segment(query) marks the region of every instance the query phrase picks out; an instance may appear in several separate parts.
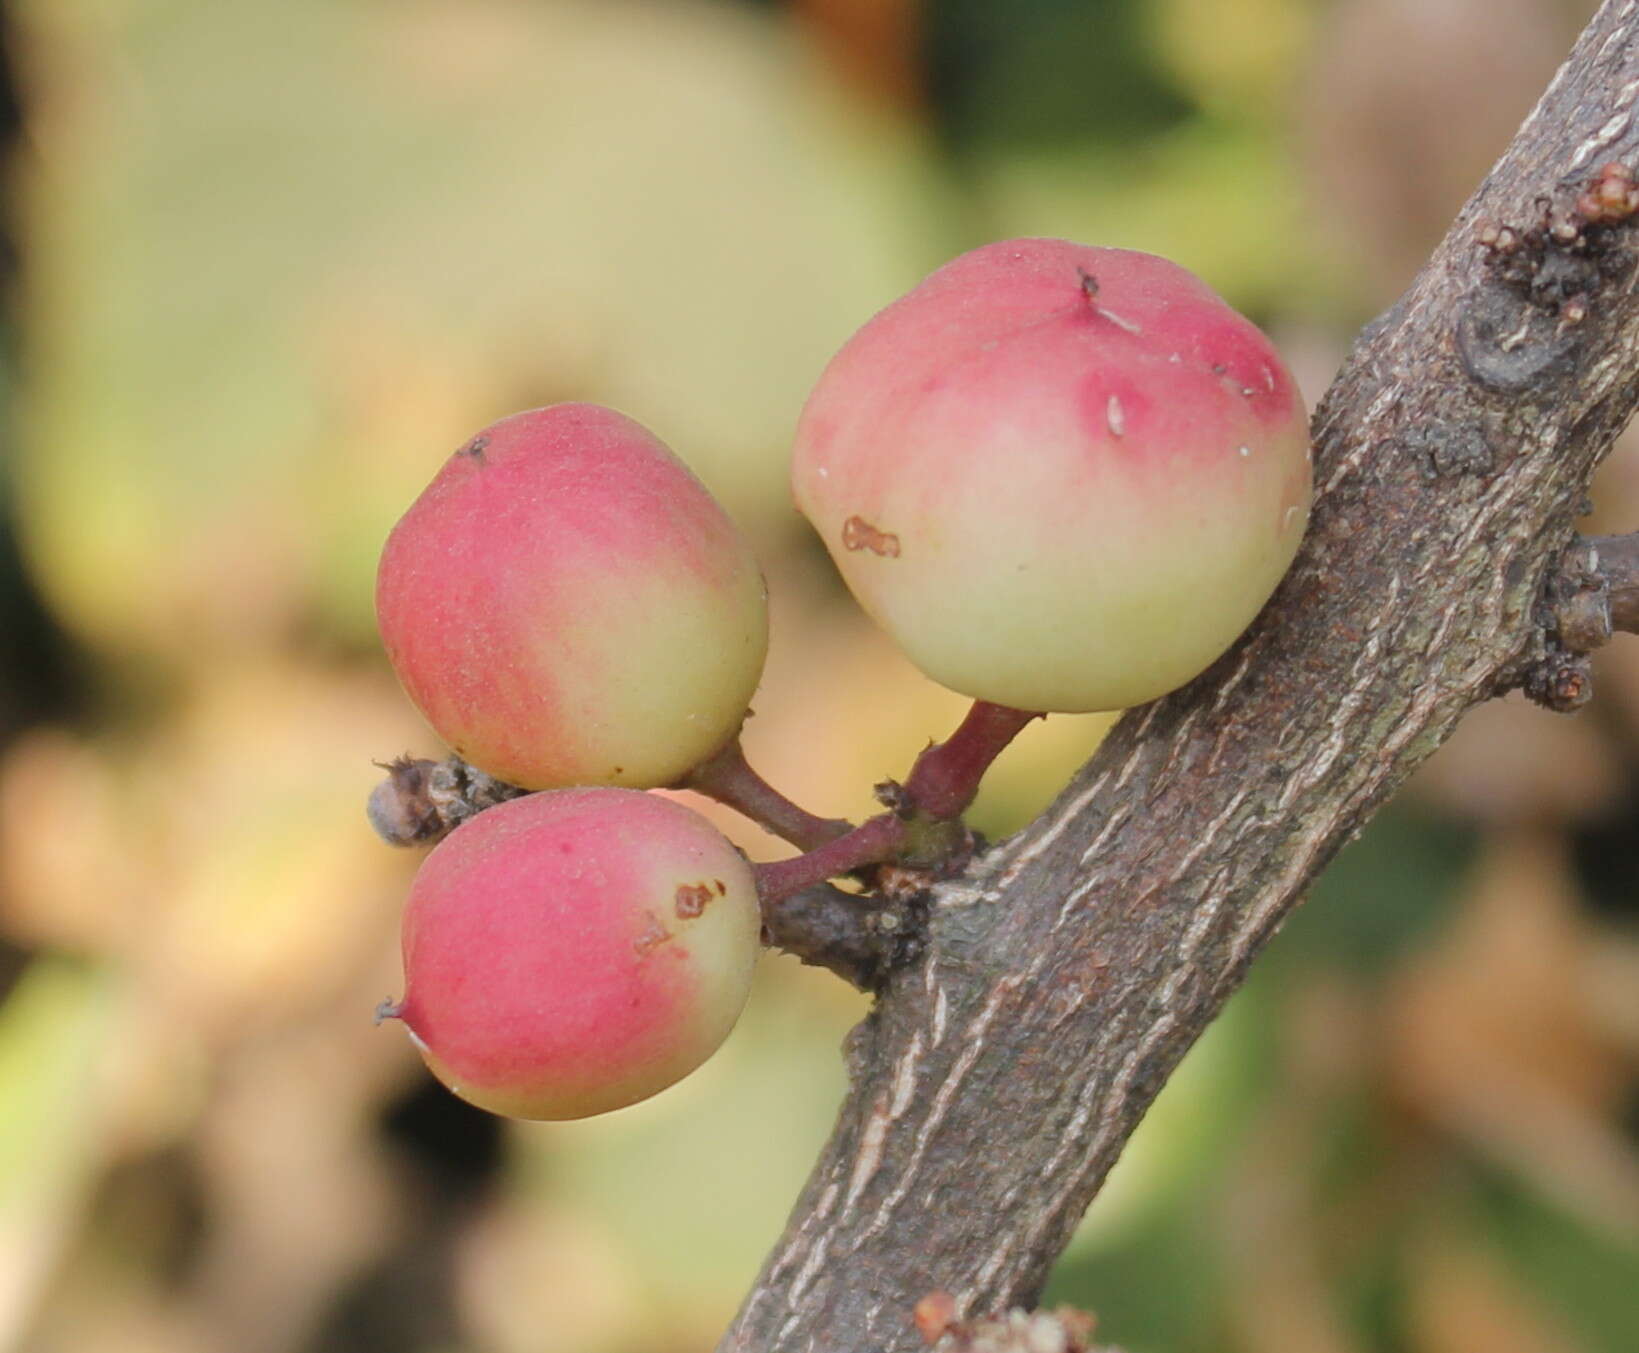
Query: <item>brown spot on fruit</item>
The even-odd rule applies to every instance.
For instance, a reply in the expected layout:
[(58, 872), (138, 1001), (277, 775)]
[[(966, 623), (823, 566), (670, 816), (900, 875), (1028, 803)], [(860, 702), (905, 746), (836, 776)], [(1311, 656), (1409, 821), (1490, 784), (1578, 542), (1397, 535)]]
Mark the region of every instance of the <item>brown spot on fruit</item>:
[(645, 928), (633, 942), (633, 949), (640, 955), (646, 955), (657, 947), (666, 943), (674, 938), (673, 934), (665, 928), (658, 918), (651, 914)]
[(473, 437), (458, 450), (457, 455), (469, 458), (482, 462), (490, 439), (487, 434), (480, 434)]
[(858, 516), (851, 516), (844, 522), (842, 530), (842, 543), (848, 551), (867, 550), (881, 557), (896, 558), (902, 554), (898, 535), (882, 531)]
[(721, 896), (726, 895), (726, 885), (721, 879), (712, 881), (718, 895)]
[(679, 919), (693, 919), (701, 915), (712, 898), (711, 888), (702, 882), (696, 885), (683, 885), (678, 888), (675, 895), (675, 910)]

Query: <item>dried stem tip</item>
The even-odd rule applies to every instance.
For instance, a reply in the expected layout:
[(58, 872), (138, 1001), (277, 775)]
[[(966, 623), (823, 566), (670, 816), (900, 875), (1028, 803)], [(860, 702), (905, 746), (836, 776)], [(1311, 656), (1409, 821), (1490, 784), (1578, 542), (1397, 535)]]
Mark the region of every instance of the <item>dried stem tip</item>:
[(414, 759), (406, 754), (386, 763), (374, 763), (389, 774), (369, 795), (366, 810), (369, 821), (379, 836), (391, 846), (409, 846), (430, 842), (443, 834), (445, 829), (437, 808), (429, 794), (430, 776), (438, 763), (424, 759)]

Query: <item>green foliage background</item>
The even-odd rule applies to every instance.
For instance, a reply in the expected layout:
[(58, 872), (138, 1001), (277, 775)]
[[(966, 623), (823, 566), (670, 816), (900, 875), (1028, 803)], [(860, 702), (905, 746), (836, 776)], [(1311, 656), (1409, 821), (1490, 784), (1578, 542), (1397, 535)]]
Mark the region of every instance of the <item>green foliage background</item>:
[[(0, 1347), (42, 1352), (683, 1353), (711, 1348), (781, 1225), (842, 1093), (839, 1042), (865, 1006), (837, 982), (771, 956), (742, 1027), (703, 1072), (653, 1102), (587, 1124), (499, 1125), (442, 1094), (371, 1008), (397, 985), (396, 916), (415, 861), (373, 841), (360, 811), (381, 757), (438, 753), (380, 661), (369, 607), (383, 534), (451, 447), (506, 411), (570, 397), (610, 402), (648, 423), (693, 464), (758, 542), (775, 596), (775, 651), (747, 738), (754, 760), (818, 812), (851, 813), (961, 713), (862, 621), (787, 502), (785, 448), (806, 388), (852, 328), (955, 251), (1008, 234), (1057, 234), (1173, 255), (1268, 327), (1315, 398), (1360, 324), (1392, 300), (1543, 85), (1591, 6), (1552, 0), (926, 0), (11, 0), (5, 29), (18, 110), (6, 181), (16, 262), (7, 292), (0, 662)], [(1511, 704), (1480, 711), (1407, 796), (1344, 855), (1159, 1101), (1060, 1266), (1049, 1297), (1087, 1306), (1130, 1353), (1627, 1353), (1639, 1322), (1639, 960), (1633, 855), (1639, 663), (1621, 646), (1605, 656), (1596, 708), (1570, 721)], [(992, 835), (1027, 822), (1096, 744), (1106, 720), (1052, 718), (998, 765), (977, 817)], [(1630, 529), (1639, 504), (1628, 448), (1599, 485), (1599, 526)], [(723, 814), (717, 820), (756, 856), (776, 847)]]

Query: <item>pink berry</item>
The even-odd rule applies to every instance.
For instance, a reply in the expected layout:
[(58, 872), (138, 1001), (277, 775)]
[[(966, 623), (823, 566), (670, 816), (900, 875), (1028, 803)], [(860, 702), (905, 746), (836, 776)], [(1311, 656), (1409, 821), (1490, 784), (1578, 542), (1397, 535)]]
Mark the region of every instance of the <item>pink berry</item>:
[(928, 675), (965, 695), (1028, 710), (1085, 711), (1121, 708), (1151, 700), (1203, 672), (1250, 623), (1290, 564), (1305, 528), (1311, 488), (1307, 418), (1294, 382), (1269, 341), (1191, 273), (1154, 255), (1025, 238), (986, 246), (955, 259), (868, 322), (830, 362), (802, 413), (793, 460), (794, 494), (861, 603)]
[(572, 1119), (621, 1108), (663, 1090), (699, 1066), (727, 1037), (747, 998), (759, 945), (760, 915), (755, 884), (747, 861), (704, 818), (672, 800), (631, 790), (590, 787), (533, 794), (501, 804), (466, 822), (429, 854), (415, 879), (403, 927), (404, 998), (382, 1012), (403, 1020), (432, 1072), (460, 1097), (492, 1112), (530, 1119)]
[(760, 676), (768, 639), (765, 590), (752, 550), (721, 507), (664, 444), (635, 422), (614, 411), (587, 404), (565, 404), (514, 415), (481, 432), (456, 452), (396, 526), (384, 548), (377, 579), (377, 614), (386, 650), (407, 692), (437, 733), (464, 758), (499, 779), (537, 789), (585, 783), (653, 787), (672, 783), (735, 737)]

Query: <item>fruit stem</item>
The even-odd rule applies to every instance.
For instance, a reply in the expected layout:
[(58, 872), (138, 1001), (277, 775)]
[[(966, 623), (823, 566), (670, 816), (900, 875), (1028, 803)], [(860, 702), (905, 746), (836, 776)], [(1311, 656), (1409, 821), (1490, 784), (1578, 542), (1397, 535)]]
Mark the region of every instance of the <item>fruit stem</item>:
[[(827, 828), (830, 833), (795, 858), (753, 866), (758, 888), (765, 908), (806, 887), (848, 874), (868, 865), (899, 861), (918, 868), (937, 868), (971, 847), (971, 839), (958, 820), (974, 799), (982, 776), (998, 755), (1027, 724), (1044, 715), (978, 700), (946, 742), (931, 745), (921, 753), (902, 787), (889, 784), (879, 787), (891, 809), (838, 836), (834, 828), (846, 825), (801, 814), (813, 824)], [(753, 776), (736, 744), (712, 760), (705, 787), (696, 783), (697, 771), (685, 783), (746, 812), (740, 804), (717, 789), (721, 778), (736, 783), (742, 774)], [(781, 830), (781, 834), (802, 848), (797, 838)], [(719, 761), (726, 761), (727, 771), (716, 768)]]
[(911, 810), (937, 821), (959, 817), (974, 801), (981, 779), (994, 760), (1029, 722), (1046, 715), (1027, 711), (976, 700), (961, 724), (946, 741), (929, 746), (920, 754), (903, 786), (903, 797)]
[(752, 865), (759, 895), (765, 908), (800, 890), (849, 873), (863, 866), (887, 861), (897, 854), (907, 835), (908, 823), (890, 812), (872, 817), (863, 824), (800, 855), (784, 860)]
[(854, 831), (853, 824), (847, 820), (823, 818), (808, 812), (774, 788), (749, 763), (737, 737), (716, 754), (690, 772), (677, 786), (698, 792), (728, 806), (803, 851), (813, 851)]

